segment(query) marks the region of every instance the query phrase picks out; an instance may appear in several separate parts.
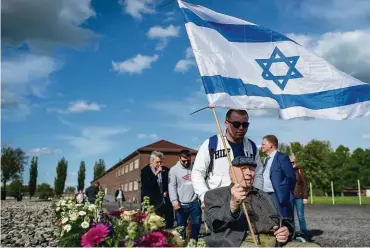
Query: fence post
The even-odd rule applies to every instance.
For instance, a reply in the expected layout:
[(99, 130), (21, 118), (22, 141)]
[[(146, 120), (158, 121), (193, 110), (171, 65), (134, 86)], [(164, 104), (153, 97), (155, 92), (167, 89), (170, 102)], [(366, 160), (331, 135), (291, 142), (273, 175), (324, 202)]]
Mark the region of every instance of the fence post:
[(359, 200), (359, 204), (362, 205), (361, 189), (360, 186), (360, 181), (358, 178), (357, 182), (358, 180), (358, 188)]
[(334, 192), (333, 181), (331, 181), (331, 185), (332, 195), (332, 200), (334, 206), (335, 203)]
[(310, 181), (310, 192), (311, 204), (313, 204), (313, 193), (312, 188), (312, 184)]

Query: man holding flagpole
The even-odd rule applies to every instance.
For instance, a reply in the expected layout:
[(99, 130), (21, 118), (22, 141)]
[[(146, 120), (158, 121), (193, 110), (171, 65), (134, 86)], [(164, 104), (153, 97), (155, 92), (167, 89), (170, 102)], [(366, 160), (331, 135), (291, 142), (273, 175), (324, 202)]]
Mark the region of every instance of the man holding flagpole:
[[(204, 208), (204, 195), (208, 190), (230, 185), (231, 181), (229, 173), (229, 166), (224, 148), (221, 139), (220, 135), (215, 135), (204, 141), (196, 156), (192, 172), (192, 181), (195, 192), (199, 197), (202, 203), (202, 208)], [(245, 156), (253, 159), (257, 164), (261, 164), (260, 158), (256, 144), (245, 136), (250, 125), (248, 113), (244, 110), (237, 110), (231, 109), (227, 112), (225, 120), (227, 144), (231, 159), (238, 156)]]

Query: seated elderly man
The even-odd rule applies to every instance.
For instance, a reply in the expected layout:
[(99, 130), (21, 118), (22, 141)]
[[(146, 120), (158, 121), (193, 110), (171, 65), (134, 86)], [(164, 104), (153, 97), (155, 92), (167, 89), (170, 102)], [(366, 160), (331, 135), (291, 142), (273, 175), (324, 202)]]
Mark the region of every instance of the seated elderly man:
[(207, 246), (214, 247), (246, 247), (255, 246), (249, 230), (247, 221), (241, 205), (244, 201), (259, 246), (266, 247), (273, 247), (276, 245), (288, 247), (320, 247), (313, 243), (290, 242), (293, 230), (288, 223), (280, 225), (280, 218), (277, 207), (271, 196), (258, 189), (253, 187), (254, 178), (256, 165), (253, 159), (244, 156), (235, 158), (232, 162), (235, 173), (235, 177), (230, 169), (230, 175), (236, 183), (229, 186), (219, 188), (208, 191), (205, 195), (205, 220), (209, 228), (213, 232), (206, 239)]

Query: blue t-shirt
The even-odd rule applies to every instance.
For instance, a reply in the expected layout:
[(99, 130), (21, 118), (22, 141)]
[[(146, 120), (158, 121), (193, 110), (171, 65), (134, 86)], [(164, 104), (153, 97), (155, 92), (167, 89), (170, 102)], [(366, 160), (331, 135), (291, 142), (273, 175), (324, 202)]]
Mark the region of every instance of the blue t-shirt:
[(243, 142), (239, 143), (235, 143), (228, 140), (229, 143), (233, 152), (234, 158), (238, 157), (239, 156), (245, 156), (244, 149), (244, 147)]

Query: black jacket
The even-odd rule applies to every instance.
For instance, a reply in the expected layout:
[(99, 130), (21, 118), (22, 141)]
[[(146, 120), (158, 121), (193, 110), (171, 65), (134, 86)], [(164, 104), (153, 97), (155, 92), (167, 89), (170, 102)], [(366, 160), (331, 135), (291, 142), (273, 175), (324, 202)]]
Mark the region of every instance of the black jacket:
[(168, 189), (168, 177), (169, 169), (163, 165), (162, 170), (162, 182), (163, 192), (167, 192), (167, 195), (165, 199), (165, 202), (163, 202), (163, 195), (160, 190), (160, 188), (157, 182), (157, 178), (152, 171), (149, 164), (141, 170), (141, 200), (143, 201), (144, 196), (148, 196), (150, 199), (150, 204), (157, 208), (163, 204), (166, 203), (164, 204), (170, 203)]
[(99, 189), (96, 185), (93, 185), (89, 186), (87, 189), (86, 187), (85, 193), (88, 199), (96, 199), (96, 197), (99, 191)]
[(117, 199), (119, 192), (120, 191), (121, 191), (122, 195), (122, 201), (124, 202), (125, 201), (125, 197), (123, 191), (123, 190), (116, 190), (115, 194), (115, 198)]

